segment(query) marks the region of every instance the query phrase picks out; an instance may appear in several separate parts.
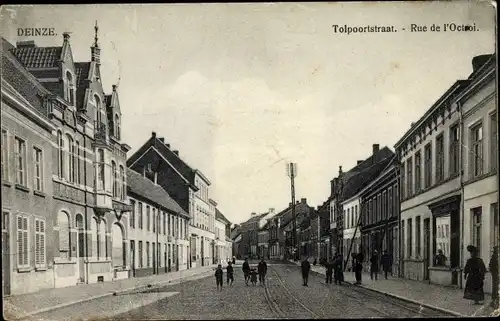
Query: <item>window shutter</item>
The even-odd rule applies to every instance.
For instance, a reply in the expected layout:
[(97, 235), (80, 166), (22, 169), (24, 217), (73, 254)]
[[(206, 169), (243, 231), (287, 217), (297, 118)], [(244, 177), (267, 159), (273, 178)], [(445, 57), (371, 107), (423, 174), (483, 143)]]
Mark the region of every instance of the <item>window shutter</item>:
[(18, 252), (18, 265), (21, 266), (23, 265), (23, 238), (22, 223), (23, 218), (19, 216), (18, 215), (17, 222), (17, 232)]
[(35, 265), (39, 265), (40, 263), (39, 257), (40, 255), (40, 233), (39, 235), (40, 229), (40, 222), (39, 220), (35, 220)]
[(45, 249), (45, 223), (44, 221), (40, 221), (40, 234), (39, 238), (40, 248), (40, 258), (39, 256), (40, 263), (38, 264), (45, 265), (46, 260)]
[(28, 265), (28, 255), (29, 251), (28, 244), (28, 219), (27, 217), (23, 217), (23, 265)]

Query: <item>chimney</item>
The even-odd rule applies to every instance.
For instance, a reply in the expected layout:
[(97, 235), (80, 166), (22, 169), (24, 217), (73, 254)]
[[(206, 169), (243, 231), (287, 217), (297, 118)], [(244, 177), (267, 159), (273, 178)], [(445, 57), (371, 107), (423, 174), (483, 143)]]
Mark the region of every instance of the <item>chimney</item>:
[(251, 213), (251, 217), (254, 217), (256, 214), (257, 213), (253, 212)]
[(162, 137), (158, 139), (163, 143), (164, 143), (164, 138)]
[(301, 203), (297, 200), (296, 203), (297, 204)]
[(115, 91), (116, 93), (117, 85), (112, 85), (112, 89), (114, 93)]
[(379, 144), (373, 144), (373, 155), (375, 155), (379, 150)]
[(301, 198), (301, 201), (299, 201), (303, 204), (306, 204), (307, 203), (307, 199), (305, 198)]
[(364, 161), (362, 160), (358, 160), (357, 163), (358, 166), (360, 164)]
[(63, 35), (64, 42), (65, 42), (69, 41), (70, 37), (70, 33), (68, 32), (64, 32)]
[(179, 155), (179, 151), (175, 150), (172, 152), (177, 155), (178, 157)]
[(275, 210), (275, 208), (269, 208), (269, 212), (270, 214), (274, 214)]
[(157, 172), (155, 172), (154, 175), (154, 184), (157, 185)]
[(292, 202), (289, 202), (289, 207), (293, 206), (292, 205)]
[(152, 137), (155, 138), (156, 138), (156, 132), (153, 131), (152, 133)]
[(491, 55), (481, 55), (474, 57), (472, 60), (473, 72), (477, 71), (479, 69), (490, 59)]
[(20, 41), (16, 42), (16, 46), (17, 48), (21, 48), (36, 47), (35, 42), (34, 40), (30, 40), (28, 41)]

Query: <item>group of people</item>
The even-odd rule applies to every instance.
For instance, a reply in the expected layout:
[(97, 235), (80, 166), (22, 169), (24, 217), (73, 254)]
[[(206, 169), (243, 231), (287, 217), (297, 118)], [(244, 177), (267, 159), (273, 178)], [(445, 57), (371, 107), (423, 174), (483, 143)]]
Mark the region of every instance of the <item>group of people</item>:
[[(248, 286), (250, 281), (252, 285), (256, 286), (257, 282), (257, 275), (259, 280), (260, 285), (265, 285), (265, 280), (267, 272), (267, 264), (263, 257), (257, 267), (251, 267), (246, 257), (242, 266), (242, 270), (244, 275), (245, 284)], [(228, 262), (226, 269), (227, 277), (227, 284), (232, 286), (234, 282), (234, 269), (233, 265), (237, 262), (234, 256), (233, 260)], [(223, 282), (223, 269), (221, 264), (219, 264), (215, 272), (216, 284), (218, 290), (222, 290)]]

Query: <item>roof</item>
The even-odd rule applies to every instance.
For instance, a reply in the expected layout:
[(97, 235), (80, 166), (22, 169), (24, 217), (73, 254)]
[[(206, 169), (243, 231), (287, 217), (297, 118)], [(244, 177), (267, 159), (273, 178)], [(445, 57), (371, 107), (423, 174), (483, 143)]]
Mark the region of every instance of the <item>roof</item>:
[(127, 167), (127, 187), (128, 191), (140, 196), (153, 202), (162, 207), (166, 210), (171, 212), (178, 213), (184, 216), (189, 218), (189, 214), (182, 209), (179, 204), (175, 202), (165, 190), (160, 186), (155, 184), (150, 180), (142, 175), (134, 171)]
[(235, 240), (241, 233), (239, 226), (237, 227), (232, 230), (231, 229), (230, 238), (233, 240)]
[(50, 94), (50, 92), (44, 88), (32, 74), (22, 65), (19, 62), (9, 51), (8, 47), (12, 46), (9, 42), (2, 38), (3, 49), (2, 58), (2, 78), (6, 81), (20, 94), (26, 99), (37, 113), (38, 114), (48, 119), (48, 108), (44, 106), (42, 97)]
[(231, 224), (231, 223), (216, 207), (216, 219), (218, 219), (226, 222), (226, 224)]
[(264, 231), (268, 229), (269, 225), (269, 221), (268, 221), (258, 230), (260, 231)]
[(38, 47), (34, 46), (23, 46), (15, 48), (10, 49), (13, 55), (27, 68), (46, 68), (57, 67), (61, 57), (62, 50), (62, 46), (54, 47)]
[(76, 88), (77, 86), (76, 95), (76, 101), (78, 105), (77, 108), (80, 109), (83, 105), (85, 96), (86, 88), (87, 88), (85, 80), (89, 77), (90, 67), (90, 62), (75, 62), (74, 64), (75, 68), (76, 80)]

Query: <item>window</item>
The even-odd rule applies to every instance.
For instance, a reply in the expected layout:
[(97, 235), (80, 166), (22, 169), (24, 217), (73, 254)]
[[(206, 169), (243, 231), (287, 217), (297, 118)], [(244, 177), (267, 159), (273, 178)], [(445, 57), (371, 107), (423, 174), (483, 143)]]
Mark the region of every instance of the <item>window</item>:
[(412, 231), (412, 220), (411, 218), (407, 220), (407, 258), (411, 258), (412, 256)]
[(403, 200), (406, 196), (406, 191), (405, 187), (407, 182), (406, 181), (405, 173), (406, 173), (405, 163), (403, 163), (402, 166), (400, 174), (401, 174), (401, 182), (400, 180), (401, 186), (401, 200)]
[(146, 225), (147, 231), (150, 231), (151, 229), (151, 223), (150, 210), (150, 206), (148, 205), (146, 205)]
[(450, 167), (449, 172), (450, 170), (450, 176), (458, 175), (459, 171), (459, 150), (460, 146), (459, 135), (459, 129), (458, 125), (455, 125), (450, 128)]
[(428, 188), (431, 186), (432, 182), (432, 156), (431, 143), (430, 143), (425, 146), (424, 150), (425, 164), (425, 170), (424, 168), (425, 173), (424, 188)]
[(481, 257), (481, 239), (482, 213), (482, 209), (481, 207), (477, 207), (472, 209), (472, 241), (473, 245), (478, 248), (478, 257)]
[(17, 215), (17, 235), (18, 253), (17, 258), (18, 268), (28, 268), (30, 265), (29, 248), (30, 250), (29, 237), (29, 217), (22, 215)]
[(167, 219), (168, 231), (168, 235), (171, 235), (171, 225), (170, 220), (170, 216), (169, 214)]
[(138, 224), (140, 229), (143, 229), (143, 205), (140, 201), (138, 204)]
[(498, 203), (494, 203), (492, 204), (491, 205), (491, 210), (490, 212), (493, 218), (492, 217), (493, 223), (493, 227), (491, 236), (492, 238), (491, 242), (491, 246), (498, 246), (499, 224), (499, 219), (498, 214), (499, 216), (498, 209)]
[(418, 215), (415, 219), (415, 225), (416, 229), (415, 234), (415, 244), (416, 248), (415, 255), (419, 258), (421, 254), (421, 243), (420, 245), (421, 239), (421, 217), (419, 216)]
[(412, 166), (413, 168), (412, 158), (410, 157), (407, 161), (407, 196), (410, 197), (413, 193), (413, 183)]
[(35, 146), (33, 150), (34, 168), (34, 173), (33, 171), (34, 178), (34, 189), (38, 191), (42, 191), (43, 189), (43, 167), (42, 150), (36, 147)]
[(69, 217), (66, 212), (59, 212), (58, 217), (59, 239), (59, 258), (64, 259), (70, 260), (70, 232)]
[(387, 218), (387, 191), (384, 191), (382, 195), (382, 209), (381, 218), (382, 220), (386, 220)]
[[(443, 253), (446, 258), (445, 262), (443, 262), (445, 266), (449, 266), (450, 250), (450, 241), (449, 228), (451, 221), (450, 215), (443, 216), (437, 217), (435, 219), (436, 230), (437, 228), (436, 237), (436, 242), (437, 250), (442, 249)], [(434, 262), (434, 264), (443, 264), (440, 262)]]
[(2, 180), (4, 180), (8, 181), (8, 135), (6, 130), (2, 128), (1, 147), (2, 151), (1, 158), (1, 174)]
[(415, 192), (417, 193), (421, 191), (421, 153), (419, 150), (415, 155)]
[(72, 105), (74, 105), (75, 100), (74, 87), (73, 78), (70, 72), (68, 71), (66, 74), (66, 87), (67, 101)]
[(146, 242), (146, 267), (151, 267), (151, 263), (150, 250), (150, 243), (148, 242)]
[(80, 144), (77, 140), (76, 143), (76, 181), (79, 185), (80, 184), (82, 183), (81, 174), (81, 161), (82, 163), (81, 157)]
[[(405, 237), (405, 222), (403, 219), (401, 222), (401, 239), (402, 253), (403, 257), (409, 258), (408, 257), (408, 253), (405, 253), (405, 248), (407, 248), (408, 241)], [(405, 244), (406, 241), (406, 247), (404, 246)]]
[(20, 138), (19, 137), (15, 137), (15, 151), (16, 173), (16, 183), (21, 185), (26, 186), (26, 142)]
[(154, 207), (152, 210), (152, 217), (153, 225), (152, 229), (154, 233), (156, 230), (157, 221), (156, 216), (156, 210)]
[(164, 211), (162, 215), (163, 221), (163, 234), (166, 235), (166, 217), (167, 215)]
[(346, 226), (344, 227), (349, 228), (350, 226), (350, 210), (348, 207), (346, 214), (347, 212), (345, 219), (345, 224)]
[(141, 268), (143, 267), (143, 242), (141, 241), (139, 241), (138, 246), (139, 246), (138, 251), (138, 259), (139, 257), (138, 267)]
[(68, 155), (67, 153), (68, 159), (67, 157), (68, 163), (68, 171), (65, 175), (68, 179), (69, 182), (73, 183), (75, 175), (74, 171), (75, 167), (74, 152), (75, 149), (72, 137), (68, 135), (66, 135), (66, 136), (68, 143)]
[(444, 143), (443, 136), (441, 133), (436, 139), (436, 183), (441, 182), (444, 178)]
[(97, 218), (93, 217), (91, 221), (91, 242), (92, 240), (91, 249), (91, 257), (96, 258), (98, 258), (99, 254), (98, 251), (98, 240), (99, 242), (98, 235), (99, 234), (98, 227)]
[(490, 163), (491, 163), (490, 167), (492, 172), (496, 172), (498, 164), (497, 165), (498, 157), (498, 131), (497, 114), (495, 113), (490, 116)]
[(97, 125), (100, 130), (101, 127), (102, 120), (101, 103), (100, 98), (96, 95), (94, 96), (96, 107), (96, 117)]
[(112, 178), (113, 182), (112, 193), (113, 197), (117, 197), (118, 193), (118, 185), (117, 170), (116, 163), (113, 161), (111, 162), (112, 166)]
[(132, 206), (132, 210), (130, 216), (130, 226), (131, 228), (135, 228), (135, 224), (136, 208), (136, 201), (134, 200), (130, 200), (131, 206)]
[(368, 207), (369, 215), (369, 224), (372, 224), (374, 222), (373, 215), (373, 203), (372, 199), (370, 199), (369, 204), (369, 209)]
[(46, 263), (46, 255), (45, 232), (45, 220), (39, 219), (35, 219), (35, 267), (45, 267)]
[(105, 163), (104, 152), (102, 149), (98, 149), (97, 155), (98, 159), (98, 165), (97, 163), (98, 173), (97, 172), (98, 179), (98, 189), (101, 190), (105, 190)]
[(57, 133), (58, 147), (58, 176), (61, 178), (65, 177), (64, 176), (64, 141), (63, 136), (61, 131), (58, 131)]
[(115, 115), (115, 127), (116, 125), (115, 133), (115, 137), (119, 139), (120, 139), (120, 127), (119, 116), (117, 115)]
[(127, 191), (126, 182), (126, 178), (124, 168), (121, 164), (120, 166), (120, 173), (122, 189), (121, 192), (121, 198), (122, 200), (126, 200)]
[(483, 131), (482, 124), (475, 126), (471, 131), (472, 141), (471, 161), (472, 159), (472, 177), (480, 176), (483, 172)]
[(393, 192), (392, 187), (389, 187), (388, 190), (388, 198), (387, 213), (387, 217), (388, 219), (392, 218), (393, 214)]

